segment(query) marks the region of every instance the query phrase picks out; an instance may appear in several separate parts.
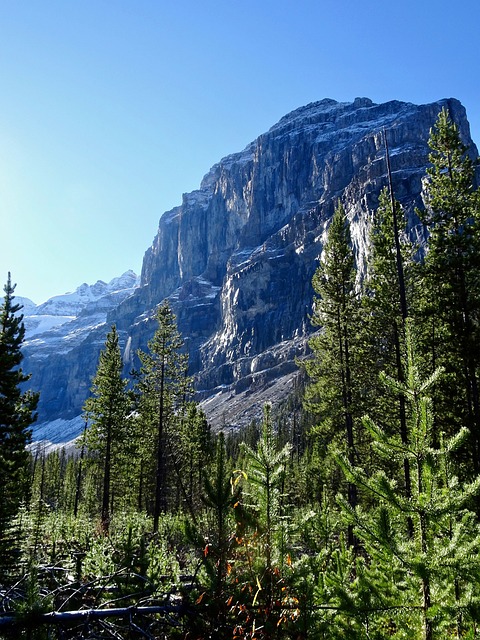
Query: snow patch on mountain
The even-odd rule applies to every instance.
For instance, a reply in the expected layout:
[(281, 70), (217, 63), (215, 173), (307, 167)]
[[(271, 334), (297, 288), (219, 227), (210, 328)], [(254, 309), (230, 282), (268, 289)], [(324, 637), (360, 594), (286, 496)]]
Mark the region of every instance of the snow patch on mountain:
[[(100, 280), (92, 285), (82, 284), (74, 292), (56, 296), (37, 306), (27, 299), (16, 298), (23, 306), (24, 322), (26, 330), (25, 347), (33, 346), (37, 348), (42, 346), (53, 347), (62, 351), (68, 350), (81, 339), (94, 327), (105, 322), (107, 313), (134, 292), (135, 288), (139, 285), (139, 278), (132, 270), (128, 270), (119, 277), (114, 278), (108, 284)], [(42, 356), (39, 351), (37, 355)]]
[(62, 295), (55, 296), (38, 306), (32, 315), (69, 316), (78, 316), (81, 311), (90, 304), (106, 296), (117, 292), (135, 288), (138, 284), (138, 277), (131, 269), (120, 276), (113, 279), (108, 283), (98, 280), (95, 284), (91, 285), (84, 283), (77, 288), (73, 293), (68, 292)]
[(48, 422), (36, 424), (32, 426), (33, 435), (32, 436), (33, 443), (30, 448), (44, 450), (48, 453), (52, 449), (56, 448), (55, 445), (71, 441), (80, 435), (85, 425), (85, 419), (80, 415), (70, 420), (58, 419)]
[(14, 300), (14, 304), (21, 305), (21, 309), (20, 309), (19, 313), (24, 315), (28, 315), (34, 312), (37, 306), (32, 300), (28, 298), (15, 295)]
[[(64, 357), (86, 341), (98, 352), (102, 349), (108, 330), (106, 316), (122, 302), (132, 295), (139, 283), (139, 277), (131, 270), (107, 283), (99, 281), (92, 285), (82, 284), (75, 292), (53, 297), (40, 305), (25, 305), (24, 323), (26, 331), (22, 352), (24, 356), (24, 369), (32, 374), (30, 382), (32, 390), (40, 390), (40, 401), (37, 409), (40, 416), (48, 415), (48, 408), (55, 404), (65, 382), (63, 378), (64, 372), (60, 374), (56, 368), (59, 356)], [(77, 418), (74, 420), (43, 422), (33, 426), (33, 440), (50, 442), (44, 446), (68, 441), (77, 436), (81, 428)], [(66, 415), (59, 415), (59, 420), (71, 418), (67, 411)], [(50, 387), (44, 385), (43, 380), (49, 380)], [(85, 384), (88, 390), (88, 380)], [(95, 335), (97, 329), (101, 330)]]
[(30, 340), (35, 336), (49, 331), (54, 328), (62, 325), (73, 320), (76, 316), (50, 315), (32, 315), (24, 315), (24, 322), (27, 336)]

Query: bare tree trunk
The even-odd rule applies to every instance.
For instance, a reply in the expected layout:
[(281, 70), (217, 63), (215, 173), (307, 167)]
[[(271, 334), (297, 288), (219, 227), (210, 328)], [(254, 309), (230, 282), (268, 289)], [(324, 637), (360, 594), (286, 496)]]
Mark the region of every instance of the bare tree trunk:
[(158, 426), (157, 445), (157, 458), (156, 483), (154, 513), (153, 530), (155, 534), (158, 530), (160, 513), (165, 510), (165, 469), (164, 424), (165, 402), (164, 404), (165, 380), (165, 355), (163, 355), (161, 367), (160, 386)]

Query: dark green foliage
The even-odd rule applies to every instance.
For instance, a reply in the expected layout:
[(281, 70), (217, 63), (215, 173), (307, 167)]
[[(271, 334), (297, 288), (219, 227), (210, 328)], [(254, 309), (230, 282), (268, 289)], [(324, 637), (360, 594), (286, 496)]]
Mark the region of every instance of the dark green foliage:
[(216, 445), (216, 454), (215, 463), (209, 474), (204, 472), (204, 489), (203, 500), (211, 515), (209, 519), (209, 530), (203, 547), (206, 565), (209, 569), (212, 581), (213, 592), (218, 596), (225, 591), (225, 583), (229, 570), (228, 564), (229, 556), (235, 543), (235, 539), (231, 532), (235, 530), (234, 511), (238, 505), (240, 497), (240, 485), (234, 486), (232, 477), (233, 471), (227, 460), (224, 436), (219, 434)]
[(85, 432), (84, 441), (90, 455), (90, 460), (95, 464), (102, 479), (101, 516), (102, 528), (107, 533), (112, 509), (114, 492), (120, 497), (127, 490), (126, 473), (129, 463), (129, 444), (132, 435), (128, 418), (130, 404), (126, 389), (127, 382), (122, 376), (123, 366), (116, 327), (113, 326), (107, 336), (104, 349), (100, 354), (98, 368), (93, 380), (92, 395), (84, 404), (85, 417), (90, 426)]
[[(467, 507), (480, 489), (480, 477), (470, 484), (460, 485), (452, 470), (452, 454), (465, 443), (467, 433), (464, 429), (448, 439), (441, 439), (441, 446), (435, 446), (433, 439), (433, 418), (429, 393), (442, 373), (439, 369), (427, 380), (421, 379), (411, 328), (407, 331), (405, 383), (383, 375), (386, 385), (406, 396), (408, 409), (408, 444), (404, 444), (401, 438), (389, 435), (369, 418), (365, 418), (364, 425), (372, 437), (374, 447), (384, 460), (409, 459), (412, 473), (412, 493), (407, 499), (398, 492), (395, 480), (390, 480), (382, 470), (369, 477), (361, 468), (354, 468), (343, 455), (337, 459), (347, 475), (374, 498), (375, 504), (368, 512), (353, 508), (344, 500), (342, 508), (355, 525), (358, 536), (362, 538), (371, 563), (365, 576), (371, 584), (371, 590), (380, 588), (381, 598), (377, 604), (379, 608), (401, 606), (410, 612), (412, 630), (419, 627), (412, 637), (420, 635), (428, 640), (472, 622), (467, 612), (478, 605), (480, 530), (475, 516)], [(412, 538), (405, 537), (405, 522), (409, 517), (414, 525)]]
[(14, 303), (14, 287), (11, 283), (10, 273), (7, 282), (4, 288), (5, 294), (0, 310), (0, 485), (1, 489), (0, 504), (0, 548), (1, 564), (6, 569), (8, 564), (9, 549), (15, 546), (14, 542), (15, 535), (12, 530), (12, 519), (17, 512), (22, 501), (27, 497), (28, 487), (27, 475), (29, 458), (26, 447), (30, 440), (31, 433), (29, 428), (36, 418), (35, 410), (38, 402), (38, 394), (23, 390), (22, 385), (31, 378), (21, 370), (22, 355), (21, 348), (25, 333), (23, 322), (23, 316), (19, 313), (21, 306)]
[(177, 484), (177, 492), (176, 499), (177, 507), (184, 505), (193, 517), (201, 504), (202, 491), (204, 471), (211, 461), (213, 453), (213, 439), (210, 428), (204, 413), (195, 402), (188, 402), (183, 408), (176, 425), (174, 436), (168, 438), (167, 443)]
[(480, 358), (479, 342), (480, 302), (480, 193), (475, 188), (475, 164), (467, 154), (467, 150), (460, 138), (458, 129), (444, 108), (430, 136), (430, 161), (432, 165), (427, 171), (427, 210), (421, 213), (430, 234), (423, 270), (422, 295), (418, 301), (418, 322), (423, 329), (422, 349), (427, 370), (441, 365), (446, 371), (434, 394), (434, 409), (438, 428), (453, 433), (462, 426), (468, 426), (471, 434), (471, 461), (475, 473), (479, 473), (480, 437), (479, 372)]
[[(255, 450), (244, 443), (245, 477), (244, 500), (248, 501), (255, 514), (255, 524), (257, 535), (257, 542), (263, 546), (265, 557), (265, 568), (260, 571), (271, 581), (274, 563), (283, 568), (287, 551), (283, 543), (286, 536), (285, 531), (288, 508), (288, 500), (284, 493), (285, 477), (292, 447), (288, 442), (279, 450), (271, 419), (270, 408), (267, 404), (264, 408), (264, 416), (261, 436)], [(273, 553), (273, 549), (277, 550), (278, 555)]]
[[(404, 381), (405, 375), (402, 355), (405, 344), (405, 325), (414, 295), (416, 270), (413, 262), (414, 248), (406, 234), (406, 221), (399, 203), (395, 201), (392, 193), (385, 188), (380, 194), (379, 205), (374, 217), (370, 238), (370, 250), (367, 268), (367, 277), (364, 285), (362, 329), (365, 376), (364, 390), (369, 399), (365, 402), (365, 408), (371, 416), (385, 428), (399, 434), (404, 444), (408, 444), (408, 434), (405, 398), (402, 393), (386, 394), (381, 388), (379, 375), (381, 371)], [(411, 493), (410, 461), (406, 458), (401, 463), (403, 474), (403, 490), (407, 498)], [(389, 460), (389, 474), (397, 476), (398, 472)], [(409, 518), (408, 523), (409, 536), (413, 535), (413, 525)], [(382, 460), (374, 459), (373, 466), (384, 465)]]
[(168, 476), (169, 454), (171, 446), (171, 439), (183, 417), (185, 405), (191, 390), (191, 381), (187, 374), (188, 356), (182, 351), (183, 341), (178, 331), (175, 316), (166, 300), (159, 306), (156, 317), (158, 324), (157, 330), (148, 344), (149, 352), (138, 352), (142, 364), (138, 389), (140, 394), (138, 426), (142, 433), (140, 458), (147, 471), (155, 469), (153, 487), (144, 486), (143, 491), (147, 493), (153, 489), (153, 503), (154, 531), (156, 531), (161, 513), (167, 509), (169, 498)]
[[(203, 412), (192, 400), (186, 357), (173, 312), (165, 301), (157, 310), (157, 328), (135, 382), (135, 407), (129, 412), (116, 331), (109, 334), (86, 409), (91, 423), (81, 455), (32, 450), (26, 470), (30, 481), (30, 501), (7, 517), (22, 548), (19, 582), (5, 591), (0, 583), (0, 624), (14, 637), (82, 638), (157, 638), (265, 640), (270, 639), (437, 640), (477, 638), (480, 619), (480, 530), (478, 522), (479, 474), (475, 471), (478, 442), (475, 398), (479, 369), (478, 194), (473, 185), (474, 167), (445, 111), (431, 135), (432, 152), (425, 219), (430, 235), (423, 265), (414, 265), (414, 248), (405, 236), (403, 212), (390, 191), (382, 192), (374, 219), (365, 283), (357, 274), (348, 223), (340, 202), (330, 224), (323, 260), (315, 273), (312, 353), (303, 370), (310, 377), (305, 389), (300, 374), (291, 397), (281, 406), (265, 409), (263, 422), (252, 421), (245, 429), (213, 435)], [(61, 616), (71, 608), (69, 623)]]
[[(232, 468), (227, 459), (224, 434), (220, 433), (217, 439), (215, 459), (211, 469), (203, 472), (204, 491), (202, 496), (206, 511), (201, 523), (186, 522), (186, 529), (189, 540), (198, 551), (205, 574), (205, 578), (201, 586), (198, 601), (201, 617), (205, 620), (201, 628), (206, 637), (223, 638), (231, 634), (232, 622), (230, 618), (231, 607), (236, 589), (234, 582), (233, 566), (237, 542), (236, 532), (240, 495), (240, 485), (233, 486)], [(200, 635), (200, 629), (196, 623), (194, 632)]]
[(378, 392), (382, 389), (377, 382), (380, 371), (403, 377), (401, 355), (404, 345), (404, 306), (407, 311), (412, 302), (416, 273), (413, 258), (415, 248), (408, 239), (405, 232), (406, 222), (399, 203), (395, 202), (396, 214), (401, 232), (400, 241), (402, 269), (406, 304), (402, 304), (402, 297), (396, 253), (391, 199), (388, 192), (385, 188), (380, 195), (378, 208), (375, 212), (370, 237), (370, 245), (362, 305), (363, 335), (366, 343), (363, 347), (366, 360), (370, 369), (368, 373), (370, 386), (371, 400), (368, 407), (369, 412), (379, 416), (385, 423), (398, 421), (398, 403), (396, 411), (392, 412), (392, 402), (381, 404), (383, 395)]
[[(313, 358), (306, 361), (305, 367), (311, 381), (306, 390), (306, 407), (317, 416), (318, 423), (315, 429), (316, 445), (322, 458), (332, 461), (328, 454), (332, 442), (346, 453), (353, 465), (361, 448), (357, 437), (356, 420), (361, 408), (358, 380), (357, 342), (359, 311), (359, 303), (356, 291), (356, 272), (348, 222), (340, 201), (332, 219), (322, 261), (313, 278), (313, 286), (317, 296), (314, 301), (313, 325), (321, 327), (320, 331), (310, 339), (309, 344), (313, 352)], [(322, 480), (327, 489), (336, 492), (341, 481), (334, 464), (328, 462), (324, 467), (327, 473)], [(358, 499), (357, 490), (353, 483), (348, 483), (348, 497), (351, 505), (356, 506)], [(351, 530), (348, 542), (353, 543)]]

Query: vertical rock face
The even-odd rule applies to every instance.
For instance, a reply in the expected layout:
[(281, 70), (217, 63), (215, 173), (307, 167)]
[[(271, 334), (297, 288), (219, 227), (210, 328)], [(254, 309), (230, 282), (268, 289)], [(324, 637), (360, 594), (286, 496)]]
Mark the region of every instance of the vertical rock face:
[(378, 105), (366, 98), (358, 98), (352, 103), (341, 103), (328, 99), (299, 108), (286, 116), (243, 151), (224, 158), (207, 173), (198, 190), (183, 196), (182, 204), (162, 216), (157, 235), (144, 257), (140, 288), (107, 315), (107, 325), (115, 322), (124, 336), (126, 368), (134, 364), (136, 348), (144, 348), (155, 328), (151, 318), (157, 304), (168, 296), (176, 312), (180, 331), (187, 340), (199, 395), (214, 423), (225, 419), (236, 424), (252, 416), (274, 387), (284, 393), (295, 369), (294, 358), (303, 351), (310, 328), (308, 319), (313, 293), (310, 281), (320, 259), (329, 223), (337, 200), (341, 198), (349, 218), (359, 269), (363, 269), (370, 220), (381, 189), (387, 184), (383, 130), (388, 137), (395, 194), (409, 213), (410, 232), (421, 239), (424, 232), (413, 211), (421, 203), (422, 181), (428, 161), (428, 133), (444, 105), (458, 124), (464, 142), (473, 148), (464, 108), (457, 100), (449, 99), (421, 106), (395, 101)]

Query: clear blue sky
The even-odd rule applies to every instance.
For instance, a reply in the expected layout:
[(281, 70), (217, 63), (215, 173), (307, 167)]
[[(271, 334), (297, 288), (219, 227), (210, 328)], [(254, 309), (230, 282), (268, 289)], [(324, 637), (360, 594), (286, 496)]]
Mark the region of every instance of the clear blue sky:
[(393, 99), (422, 103), (455, 96), (466, 106), (475, 142), (480, 144), (480, 81), (479, 46), (480, 4), (479, 0), (404, 0), (400, 3), (381, 0), (0, 0), (0, 278), (3, 285), (10, 270), (18, 293), (39, 303), (54, 295), (73, 290), (83, 282), (107, 281), (131, 268), (140, 273), (143, 255), (153, 240), (161, 213), (181, 203), (181, 194), (197, 188), (205, 172), (224, 155), (238, 151), (294, 108), (327, 97), (346, 102), (363, 95), (379, 103)]

